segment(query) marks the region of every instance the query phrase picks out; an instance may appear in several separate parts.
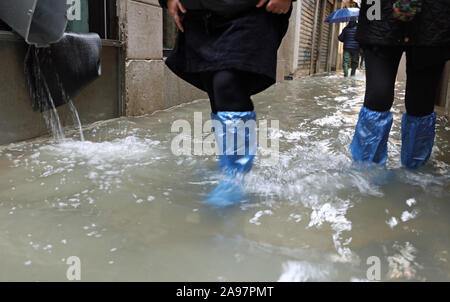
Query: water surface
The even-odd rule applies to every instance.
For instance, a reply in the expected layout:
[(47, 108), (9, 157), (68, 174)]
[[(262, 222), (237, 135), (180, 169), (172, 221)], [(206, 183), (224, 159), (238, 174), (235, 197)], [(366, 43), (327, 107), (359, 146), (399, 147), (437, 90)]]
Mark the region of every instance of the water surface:
[(172, 140), (178, 133), (170, 133), (172, 121), (183, 119), (193, 122), (194, 112), (202, 112), (205, 122), (209, 116), (208, 100), (201, 100), (143, 117), (118, 119), (92, 125), (84, 130), (85, 141), (81, 142), (77, 131), (58, 142), (46, 139), (0, 147), (0, 280), (66, 281), (67, 257), (76, 256), (81, 260), (81, 278), (85, 281), (279, 281), (366, 281), (369, 257), (376, 256), (381, 260), (381, 280), (450, 281), (449, 235), (450, 223), (450, 127), (445, 117), (438, 117), (436, 145), (430, 163), (418, 171), (405, 171), (400, 166), (402, 97), (404, 85), (400, 83), (397, 88), (397, 100), (394, 109), (395, 120), (389, 143), (388, 171), (383, 169), (367, 170), (352, 166), (349, 147), (364, 93), (364, 78), (346, 79), (334, 76), (299, 79), (279, 84), (254, 98), (259, 120), (280, 120), (280, 130), (269, 132), (280, 141), (280, 158), (277, 165), (266, 167), (258, 159), (245, 184), (247, 199), (242, 204), (224, 209), (216, 209), (204, 204), (203, 199), (218, 183), (215, 156), (174, 156), (170, 148)]

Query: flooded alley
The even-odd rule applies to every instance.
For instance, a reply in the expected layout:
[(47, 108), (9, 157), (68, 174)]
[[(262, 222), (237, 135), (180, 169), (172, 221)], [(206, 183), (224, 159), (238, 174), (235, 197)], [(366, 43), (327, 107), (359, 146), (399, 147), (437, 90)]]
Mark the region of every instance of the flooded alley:
[(245, 185), (246, 199), (238, 205), (224, 208), (214, 208), (204, 203), (205, 198), (218, 182), (216, 156), (173, 155), (170, 144), (177, 134), (171, 132), (171, 124), (180, 118), (192, 122), (195, 112), (202, 112), (204, 121), (209, 119), (209, 101), (200, 100), (142, 117), (124, 117), (84, 127), (84, 142), (77, 131), (67, 132), (64, 140), (44, 139), (2, 146), (0, 152), (0, 281), (66, 281), (67, 259), (72, 256), (80, 258), (83, 281), (365, 281), (373, 259), (380, 259), (381, 281), (450, 281), (450, 173), (450, 127), (446, 117), (438, 117), (435, 146), (429, 164), (416, 172), (401, 168), (400, 160), (404, 83), (398, 83), (394, 111), (394, 123), (389, 142), (389, 158), (386, 168), (367, 169), (353, 165), (349, 147), (363, 100), (365, 84), (363, 75), (347, 79), (332, 75), (297, 79), (278, 84), (254, 98), (258, 120), (279, 120), (280, 130), (270, 132), (271, 137), (279, 140), (279, 159), (277, 165), (263, 166), (257, 156), (254, 169), (247, 175)]

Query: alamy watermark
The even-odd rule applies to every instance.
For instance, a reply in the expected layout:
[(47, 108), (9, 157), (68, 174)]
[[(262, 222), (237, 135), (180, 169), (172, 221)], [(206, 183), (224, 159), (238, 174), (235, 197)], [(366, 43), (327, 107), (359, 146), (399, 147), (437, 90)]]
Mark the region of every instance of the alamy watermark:
[(381, 20), (381, 0), (364, 0), (367, 4), (370, 7), (368, 7), (366, 16), (369, 21)]
[[(171, 151), (176, 156), (190, 156), (195, 155), (199, 156), (224, 155), (257, 155), (262, 166), (272, 166), (277, 164), (279, 160), (279, 120), (271, 120), (269, 129), (267, 120), (248, 120), (244, 122), (243, 120), (227, 121), (225, 127), (220, 121), (208, 119), (204, 123), (202, 112), (194, 112), (194, 117), (193, 126), (188, 120), (177, 120), (172, 123), (171, 130), (172, 133), (178, 133), (173, 139), (171, 145)], [(219, 135), (217, 140), (214, 133)]]
[(71, 256), (67, 258), (66, 263), (69, 266), (66, 272), (66, 278), (70, 281), (80, 281), (81, 279), (81, 261), (79, 257), (75, 256)]
[(381, 261), (379, 257), (375, 256), (371, 256), (367, 258), (366, 264), (369, 265), (368, 270), (367, 268), (366, 274), (367, 280), (372, 281), (381, 281)]
[[(362, 1), (366, 1), (367, 5), (369, 6), (367, 12), (367, 17), (368, 21), (381, 20), (381, 0), (364, 0)], [(66, 0), (67, 2), (68, 7), (69, 5), (67, 12), (67, 17), (69, 21), (80, 21), (81, 19), (81, 0)]]
[(67, 12), (67, 17), (69, 21), (80, 21), (81, 19), (81, 0), (67, 0), (67, 5), (69, 6)]

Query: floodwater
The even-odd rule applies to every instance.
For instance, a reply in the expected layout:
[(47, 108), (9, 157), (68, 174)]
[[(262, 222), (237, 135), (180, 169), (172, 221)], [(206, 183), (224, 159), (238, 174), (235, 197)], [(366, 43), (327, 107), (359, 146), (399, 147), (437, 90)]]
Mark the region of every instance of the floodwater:
[(394, 124), (390, 139), (387, 169), (366, 169), (352, 165), (349, 147), (364, 93), (363, 76), (348, 80), (337, 76), (302, 78), (283, 83), (254, 98), (259, 120), (279, 120), (280, 129), (270, 131), (270, 138), (279, 140), (279, 161), (273, 166), (262, 166), (261, 155), (245, 182), (246, 200), (238, 205), (217, 210), (202, 201), (218, 182), (215, 156), (188, 155), (174, 156), (170, 144), (179, 133), (170, 133), (174, 120), (184, 119), (193, 122), (195, 112), (202, 112), (204, 121), (209, 117), (208, 101), (202, 100), (143, 117), (118, 119), (88, 126), (84, 131), (85, 141), (80, 141), (80, 134), (74, 131), (61, 141), (43, 139), (0, 147), (0, 280), (67, 281), (68, 258), (75, 255), (81, 262), (81, 281), (366, 281), (379, 266), (381, 281), (450, 281), (450, 151), (450, 126), (444, 117), (438, 117), (436, 145), (430, 163), (419, 171), (406, 171), (400, 167), (400, 122), (404, 106), (400, 100), (404, 95), (403, 84), (398, 84)]

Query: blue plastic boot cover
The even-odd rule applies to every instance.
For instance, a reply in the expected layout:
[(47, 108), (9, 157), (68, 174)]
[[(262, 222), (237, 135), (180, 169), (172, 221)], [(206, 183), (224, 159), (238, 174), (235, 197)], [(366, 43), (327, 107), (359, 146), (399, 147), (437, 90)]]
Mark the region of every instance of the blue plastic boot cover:
[(423, 117), (415, 117), (405, 113), (402, 119), (402, 140), (401, 161), (403, 166), (410, 169), (416, 169), (424, 165), (430, 157), (434, 143), (435, 135), (436, 115), (435, 111), (431, 114)]
[(238, 176), (234, 178), (228, 176), (224, 176), (217, 187), (206, 197), (205, 202), (211, 206), (220, 208), (230, 206), (241, 202), (245, 199), (245, 194), (242, 185), (242, 177)]
[(356, 162), (372, 162), (382, 166), (386, 163), (388, 154), (388, 148), (387, 144), (394, 117), (390, 111), (382, 112), (378, 112), (370, 110), (365, 107), (363, 107), (360, 112), (359, 117), (351, 147), (351, 152), (353, 157)]
[(256, 114), (252, 111), (247, 112), (219, 112), (216, 114), (212, 113), (211, 116), (213, 128), (216, 138), (219, 155), (219, 167), (223, 169), (228, 175), (235, 175), (238, 173), (248, 173), (251, 169), (257, 149), (256, 120)]
[(256, 130), (256, 116), (254, 112), (219, 112), (211, 115), (213, 130), (215, 134), (219, 153), (219, 166), (224, 173), (223, 178), (218, 186), (210, 193), (206, 199), (207, 203), (217, 207), (222, 207), (232, 205), (241, 201), (244, 197), (244, 192), (242, 186), (244, 175), (251, 170), (257, 149)]

